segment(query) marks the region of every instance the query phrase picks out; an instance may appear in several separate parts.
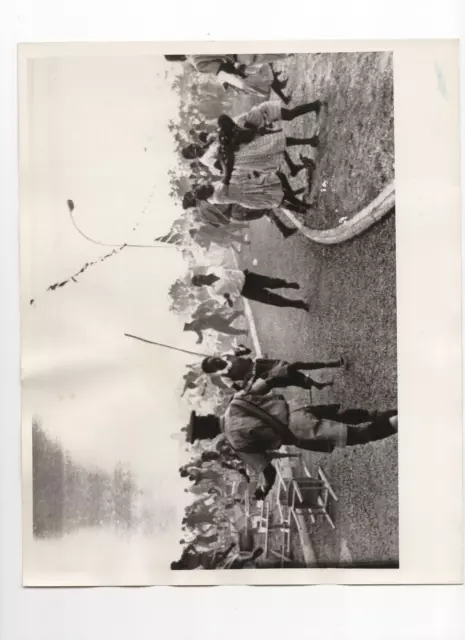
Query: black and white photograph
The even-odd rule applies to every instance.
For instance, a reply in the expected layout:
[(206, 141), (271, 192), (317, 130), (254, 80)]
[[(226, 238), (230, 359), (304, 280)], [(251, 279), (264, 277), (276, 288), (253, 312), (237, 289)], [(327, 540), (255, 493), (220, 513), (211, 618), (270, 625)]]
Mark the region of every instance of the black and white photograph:
[(22, 126), (28, 150), (21, 166), (22, 285), (23, 456), (31, 456), (22, 481), (31, 487), (29, 541), (24, 566), (25, 584), (149, 584), (158, 582), (183, 583), (199, 570), (281, 570), (284, 584), (289, 569), (401, 569), (399, 529), (398, 421), (394, 62), (393, 50), (262, 53), (206, 53), (125, 55), (67, 55), (60, 56), (40, 54), (25, 61)]

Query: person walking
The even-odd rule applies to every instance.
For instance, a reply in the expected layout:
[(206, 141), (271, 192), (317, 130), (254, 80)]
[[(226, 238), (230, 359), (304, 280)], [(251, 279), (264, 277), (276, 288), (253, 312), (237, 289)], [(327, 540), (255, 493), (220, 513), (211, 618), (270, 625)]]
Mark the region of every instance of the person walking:
[(339, 368), (345, 366), (345, 359), (341, 357), (337, 360), (326, 362), (308, 362), (298, 361), (291, 363), (284, 360), (260, 358), (253, 359), (247, 355), (241, 354), (237, 355), (227, 353), (220, 356), (213, 356), (207, 357), (202, 361), (201, 366), (203, 372), (212, 376), (219, 375), (222, 379), (230, 381), (231, 384), (240, 383), (246, 387), (258, 379), (266, 379), (272, 388), (282, 388), (294, 386), (306, 389), (316, 388), (321, 389), (332, 385), (332, 382), (319, 383), (301, 372), (330, 368)]
[(396, 434), (398, 430), (397, 410), (377, 412), (355, 409), (347, 413), (331, 409), (327, 417), (322, 417), (321, 409), (310, 406), (291, 411), (285, 398), (272, 392), (272, 387), (268, 381), (259, 379), (246, 391), (236, 393), (221, 419), (213, 414), (199, 416), (193, 410), (189, 423), (185, 429), (187, 442), (192, 444), (198, 440), (207, 440), (215, 438), (221, 434), (246, 464), (258, 474), (263, 474), (264, 482), (263, 486), (258, 487), (254, 494), (255, 500), (263, 500), (272, 488), (276, 478), (276, 472), (269, 454), (278, 450), (283, 445), (291, 445), (303, 450), (330, 453), (337, 447), (361, 445), (381, 440)]
[(235, 320), (243, 315), (242, 311), (237, 311), (226, 318), (218, 312), (212, 312), (199, 317), (199, 316), (184, 324), (183, 331), (192, 331), (196, 333), (198, 337), (196, 343), (200, 345), (203, 341), (203, 332), (207, 330), (212, 330), (229, 335), (239, 336), (240, 335), (248, 335), (248, 331), (245, 329), (239, 329), (232, 326), (232, 324)]
[(250, 245), (250, 241), (245, 239), (243, 235), (240, 231), (234, 231), (230, 230), (226, 227), (216, 227), (206, 224), (190, 230), (189, 234), (193, 241), (201, 247), (208, 251), (213, 243), (222, 248), (230, 248), (239, 253), (241, 252), (242, 246), (243, 244)]
[(185, 146), (181, 152), (185, 159), (200, 161), (212, 175), (222, 174), (221, 155), (234, 152), (234, 167), (238, 170), (266, 171), (279, 169), (284, 161), (290, 170), (291, 177), (295, 177), (302, 169), (314, 167), (314, 161), (310, 158), (301, 156), (301, 165), (295, 165), (286, 149), (306, 145), (317, 147), (319, 143), (318, 135), (301, 138), (286, 135), (282, 129), (272, 129), (272, 125), (278, 121), (292, 122), (295, 118), (314, 112), (318, 117), (321, 109), (326, 103), (320, 100), (315, 101), (298, 105), (292, 108), (286, 108), (278, 101), (268, 101), (255, 106), (234, 119), (223, 113), (218, 119), (218, 128), (216, 132)]
[(206, 274), (197, 274), (193, 276), (192, 281), (193, 286), (208, 286), (210, 294), (223, 304), (227, 304), (231, 307), (242, 297), (269, 305), (280, 307), (287, 307), (309, 311), (309, 304), (302, 299), (294, 299), (285, 297), (270, 290), (284, 288), (297, 290), (301, 286), (295, 282), (289, 282), (281, 278), (265, 276), (248, 270), (232, 269), (226, 269), (222, 267), (212, 267), (207, 269)]
[(191, 190), (193, 197), (197, 200), (207, 200), (211, 203), (218, 204), (238, 204), (245, 208), (252, 209), (274, 209), (282, 206), (297, 213), (306, 214), (311, 207), (302, 200), (298, 199), (296, 194), (302, 190), (293, 190), (286, 176), (281, 171), (255, 172), (244, 172), (240, 171), (232, 173), (230, 179), (225, 178), (222, 182), (217, 182), (213, 185), (202, 185)]
[(268, 61), (253, 60), (251, 64), (242, 63), (236, 54), (195, 54), (193, 55), (165, 55), (165, 59), (170, 62), (186, 62), (196, 73), (208, 74), (214, 77), (222, 84), (226, 83), (242, 90), (247, 93), (258, 96), (268, 100), (273, 90), (286, 104), (290, 102), (290, 96), (286, 96), (283, 91), (287, 84), (287, 80), (281, 78)]
[(226, 204), (212, 203), (206, 199), (201, 200), (197, 198), (193, 191), (187, 191), (183, 197), (182, 205), (185, 210), (195, 207), (201, 220), (207, 224), (219, 229), (224, 229), (230, 224), (236, 229), (245, 230), (251, 221), (258, 220), (264, 217), (274, 224), (280, 233), (284, 238), (289, 238), (297, 232), (297, 228), (288, 226), (280, 219), (276, 212), (269, 208), (261, 209), (248, 209), (236, 203)]

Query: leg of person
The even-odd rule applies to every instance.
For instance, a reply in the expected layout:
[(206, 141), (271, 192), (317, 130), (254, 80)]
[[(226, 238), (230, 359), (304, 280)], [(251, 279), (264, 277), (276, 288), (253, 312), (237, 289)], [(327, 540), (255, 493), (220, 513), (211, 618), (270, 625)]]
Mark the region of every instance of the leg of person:
[(291, 386), (293, 386), (308, 390), (315, 388), (320, 390), (333, 385), (333, 382), (320, 383), (305, 375), (297, 371), (287, 374), (289, 375), (282, 375), (274, 377), (268, 379), (269, 388), (285, 388)]
[(333, 381), (321, 383), (314, 380), (310, 377), (296, 370), (290, 369), (288, 378), (289, 380), (289, 386), (295, 386), (310, 390), (310, 389), (315, 388), (321, 390), (327, 387), (333, 386)]
[(240, 310), (237, 310), (233, 312), (226, 320), (230, 326), (237, 318), (244, 316), (244, 312)]
[(277, 171), (276, 174), (280, 180), (283, 190), (285, 198), (294, 199), (300, 202), (295, 196), (295, 192), (292, 187), (288, 179), (285, 174), (281, 171)]
[(286, 77), (283, 81), (280, 76), (281, 76), (282, 72), (277, 72), (273, 66), (272, 64), (269, 65), (272, 71), (274, 80), (278, 83), (282, 90), (286, 87), (288, 83), (288, 79)]
[(210, 319), (214, 322), (218, 322), (218, 326), (226, 325), (231, 325), (237, 319), (244, 316), (244, 311), (237, 309), (233, 310), (228, 316), (224, 317), (218, 314), (213, 318)]
[(297, 117), (313, 112), (314, 112), (318, 115), (324, 103), (320, 99), (312, 102), (299, 105), (292, 108), (282, 108), (282, 121), (291, 121)]
[(211, 319), (210, 328), (219, 332), (224, 333), (230, 335), (246, 335), (249, 333), (245, 330), (237, 329), (231, 326), (230, 322), (233, 320), (226, 320), (220, 317), (216, 317)]
[(287, 437), (287, 444), (293, 444), (298, 447), (306, 450), (331, 452), (337, 446), (354, 446), (361, 445), (381, 440), (396, 434), (398, 430), (398, 419), (395, 411), (381, 412), (374, 420), (356, 426), (344, 424), (338, 420), (331, 420), (323, 419), (319, 421), (317, 425), (312, 425), (314, 434), (314, 438), (299, 438), (291, 432)]
[(318, 419), (322, 419), (337, 420), (340, 413), (340, 409), (341, 405), (337, 403), (332, 404), (318, 405), (310, 405), (306, 407), (300, 409), (309, 413)]
[(266, 215), (275, 225), (283, 237), (287, 238), (293, 235), (297, 232), (297, 228), (291, 228), (286, 225), (278, 216), (272, 209)]
[(280, 81), (275, 78), (274, 77), (272, 84), (271, 83), (271, 88), (286, 105), (291, 101), (291, 97), (287, 96), (283, 93), (282, 88)]
[(314, 171), (316, 169), (316, 165), (314, 160), (312, 158), (299, 154), (300, 159), (305, 168), (308, 170)]
[(315, 135), (309, 138), (298, 138), (291, 136), (286, 136), (286, 146), (295, 146), (308, 145), (316, 148), (319, 144), (319, 135)]
[(344, 366), (344, 360), (342, 357), (335, 361), (321, 362), (310, 362), (296, 361), (290, 364), (288, 368), (295, 370), (314, 370), (328, 368), (338, 368)]
[(248, 271), (246, 275), (246, 280), (245, 284), (255, 289), (269, 289), (284, 288), (299, 289), (300, 285), (295, 282), (290, 282), (281, 278), (271, 277)]
[(290, 299), (263, 288), (247, 289), (243, 289), (242, 294), (245, 297), (251, 300), (278, 307), (287, 307), (305, 310), (305, 311), (309, 311), (309, 305), (303, 300)]
[(300, 449), (317, 452), (326, 453), (331, 453), (335, 447), (335, 443), (329, 440), (324, 439), (310, 438), (299, 438), (289, 431), (289, 434), (287, 434), (285, 444), (294, 446)]
[(298, 198), (297, 199), (296, 194), (293, 190), (286, 176), (282, 172), (278, 171), (276, 173), (280, 180), (282, 185), (284, 194), (283, 203), (286, 207), (289, 203), (300, 212), (309, 210), (311, 206), (307, 204)]
[(375, 416), (372, 412), (362, 409), (348, 409), (343, 411), (339, 411), (334, 418), (335, 419), (343, 423), (350, 425), (356, 425), (374, 420)]
[(304, 215), (308, 213), (311, 208), (311, 205), (308, 205), (304, 203), (297, 205), (293, 203), (289, 202), (285, 199), (284, 198), (281, 204), (282, 204), (282, 206), (290, 211), (300, 214)]
[(398, 430), (398, 419), (396, 413), (391, 411), (381, 413), (373, 420), (369, 422), (360, 424), (356, 426), (347, 425), (347, 446), (353, 446), (380, 440), (396, 434)]
[(298, 173), (305, 168), (304, 164), (298, 165), (295, 164), (290, 156), (287, 151), (284, 151), (283, 156), (286, 163), (290, 171), (291, 176), (293, 177), (297, 176)]
[(299, 212), (306, 212), (311, 209), (311, 205), (304, 202), (304, 201), (300, 200), (293, 194), (288, 194), (284, 196), (282, 203), (283, 206), (293, 210), (297, 210)]

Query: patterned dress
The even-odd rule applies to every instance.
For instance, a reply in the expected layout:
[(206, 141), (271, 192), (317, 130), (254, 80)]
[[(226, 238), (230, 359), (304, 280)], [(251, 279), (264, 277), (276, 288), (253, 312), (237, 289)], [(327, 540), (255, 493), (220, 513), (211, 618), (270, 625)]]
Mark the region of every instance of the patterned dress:
[(222, 183), (217, 183), (211, 200), (220, 204), (227, 204), (236, 203), (246, 208), (255, 209), (269, 209), (279, 207), (283, 199), (284, 195), (282, 185), (280, 180), (275, 172), (261, 173), (257, 175), (252, 172), (246, 172), (234, 171), (229, 186)]
[(274, 122), (282, 119), (282, 105), (280, 101), (266, 101), (253, 107), (247, 112), (238, 116), (234, 120), (239, 126), (243, 127), (248, 123), (258, 128), (271, 125)]
[(274, 78), (272, 69), (269, 64), (258, 64), (249, 65), (246, 70), (247, 77), (243, 79), (243, 87), (246, 92), (258, 95), (266, 99), (268, 99), (271, 93), (271, 88)]
[[(286, 137), (282, 129), (265, 135), (259, 135), (249, 143), (243, 145), (235, 152), (234, 171), (252, 171), (265, 172), (278, 170), (282, 166), (284, 152), (286, 148)], [(266, 102), (235, 118), (235, 122), (242, 127), (249, 123), (258, 128), (269, 125), (281, 118), (281, 106), (279, 102)], [(218, 175), (222, 172), (215, 165), (218, 159), (219, 143), (216, 141), (211, 143), (204, 155), (200, 160), (214, 175)]]

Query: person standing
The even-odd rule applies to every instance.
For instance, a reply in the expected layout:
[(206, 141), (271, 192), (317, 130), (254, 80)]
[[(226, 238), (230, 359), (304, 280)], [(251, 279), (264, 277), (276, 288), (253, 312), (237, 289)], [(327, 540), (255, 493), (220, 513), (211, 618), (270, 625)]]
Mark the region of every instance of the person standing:
[(241, 89), (247, 93), (259, 96), (265, 99), (269, 99), (272, 89), (287, 105), (290, 101), (290, 96), (284, 95), (283, 90), (286, 86), (288, 80), (282, 80), (269, 63), (257, 60), (249, 65), (240, 62), (236, 54), (194, 54), (192, 55), (165, 55), (165, 59), (170, 62), (187, 62), (195, 72), (211, 75), (218, 79), (219, 73), (224, 74), (221, 82)]
[(331, 453), (336, 447), (353, 446), (361, 445), (381, 440), (397, 434), (398, 426), (397, 410), (377, 412), (355, 409), (348, 412), (338, 412), (333, 409), (328, 417), (322, 417), (321, 408), (320, 413), (310, 406), (291, 411), (285, 397), (274, 394), (268, 380), (257, 380), (250, 389), (236, 393), (222, 418), (211, 414), (200, 416), (193, 410), (189, 423), (185, 429), (187, 441), (192, 444), (196, 441), (215, 438), (222, 434), (241, 459), (258, 474), (263, 474), (264, 484), (255, 491), (254, 497), (257, 501), (264, 499), (274, 485), (276, 473), (270, 454), (278, 450), (284, 445), (290, 445), (304, 450), (327, 453)]
[(276, 212), (269, 208), (261, 209), (248, 209), (236, 203), (228, 204), (211, 203), (206, 199), (198, 199), (193, 191), (187, 191), (183, 197), (182, 205), (184, 209), (195, 207), (201, 220), (206, 223), (219, 229), (225, 228), (229, 224), (233, 225), (233, 229), (246, 229), (251, 221), (258, 220), (265, 217), (272, 223), (273, 223), (284, 238), (289, 238), (297, 232), (297, 228), (287, 226), (279, 217)]
[(228, 227), (221, 227), (221, 228), (206, 224), (194, 229), (189, 230), (189, 234), (193, 241), (201, 247), (208, 251), (213, 243), (223, 248), (230, 248), (237, 252), (241, 253), (242, 244), (250, 244), (250, 241), (245, 239), (243, 235), (240, 231), (233, 231), (228, 229)]
[(216, 134), (212, 133), (200, 141), (186, 145), (181, 152), (185, 159), (200, 161), (212, 175), (219, 175), (223, 171), (220, 160), (222, 153), (229, 151), (234, 153), (234, 168), (239, 171), (263, 171), (278, 170), (284, 160), (290, 170), (291, 176), (295, 177), (299, 172), (314, 165), (313, 159), (301, 157), (301, 164), (296, 166), (287, 152), (287, 148), (307, 145), (318, 147), (319, 139), (317, 134), (305, 139), (286, 135), (283, 130), (270, 128), (276, 121), (292, 122), (295, 118), (311, 113), (320, 114), (321, 109), (326, 103), (320, 100), (315, 101), (298, 105), (292, 108), (286, 108), (278, 101), (267, 101), (253, 107), (248, 111), (234, 118), (222, 113), (218, 120), (218, 129)]
[(235, 320), (243, 315), (242, 311), (238, 311), (226, 318), (218, 312), (213, 312), (193, 319), (189, 322), (185, 323), (183, 329), (185, 331), (193, 331), (198, 335), (197, 344), (201, 344), (203, 341), (203, 332), (207, 330), (212, 330), (229, 335), (248, 335), (248, 331), (244, 329), (239, 329), (232, 326), (232, 324)]
[(345, 361), (342, 357), (335, 361), (323, 362), (308, 362), (298, 361), (291, 363), (284, 360), (259, 358), (253, 359), (242, 354), (224, 354), (220, 356), (213, 356), (207, 357), (202, 361), (201, 366), (203, 372), (213, 376), (218, 375), (232, 383), (241, 383), (246, 386), (253, 383), (257, 379), (266, 379), (272, 388), (282, 388), (294, 386), (306, 389), (322, 389), (333, 384), (331, 382), (320, 383), (301, 372), (329, 368), (337, 368), (345, 366)]
[(197, 200), (207, 200), (211, 203), (224, 205), (233, 204), (238, 204), (245, 208), (254, 210), (273, 209), (283, 206), (295, 212), (303, 214), (307, 213), (311, 207), (295, 195), (301, 190), (293, 190), (287, 178), (281, 171), (270, 171), (264, 172), (254, 172), (238, 171), (231, 174), (230, 180), (225, 176), (222, 182), (217, 182), (213, 185), (202, 185), (191, 190), (192, 196)]
[(235, 302), (242, 297), (269, 305), (281, 307), (287, 307), (309, 311), (309, 304), (302, 299), (287, 298), (270, 290), (284, 288), (297, 290), (301, 286), (295, 282), (289, 282), (281, 278), (271, 277), (252, 272), (248, 270), (232, 269), (226, 269), (222, 267), (210, 267), (205, 274), (198, 274), (193, 276), (192, 281), (193, 286), (208, 286), (211, 293), (218, 301), (233, 307)]

